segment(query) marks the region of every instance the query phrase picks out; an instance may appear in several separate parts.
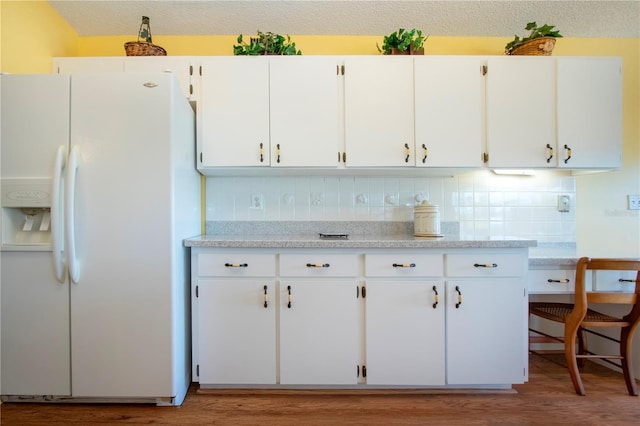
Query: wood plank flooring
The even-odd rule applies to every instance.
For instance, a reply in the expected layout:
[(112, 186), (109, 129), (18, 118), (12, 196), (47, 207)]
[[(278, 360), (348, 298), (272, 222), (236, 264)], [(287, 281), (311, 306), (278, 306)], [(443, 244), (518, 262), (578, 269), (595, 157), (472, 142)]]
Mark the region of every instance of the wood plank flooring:
[(640, 398), (628, 396), (622, 375), (591, 362), (587, 363), (582, 374), (587, 396), (582, 397), (575, 394), (561, 355), (530, 355), (530, 382), (515, 386), (516, 392), (509, 393), (441, 394), (390, 392), (373, 392), (365, 394), (321, 391), (283, 392), (265, 390), (253, 392), (233, 391), (198, 392), (197, 386), (192, 386), (183, 405), (179, 407), (159, 407), (144, 405), (100, 405), (5, 403), (0, 406), (0, 422), (3, 426), (20, 425), (136, 425), (150, 424), (165, 425), (363, 425), (579, 425), (640, 425)]

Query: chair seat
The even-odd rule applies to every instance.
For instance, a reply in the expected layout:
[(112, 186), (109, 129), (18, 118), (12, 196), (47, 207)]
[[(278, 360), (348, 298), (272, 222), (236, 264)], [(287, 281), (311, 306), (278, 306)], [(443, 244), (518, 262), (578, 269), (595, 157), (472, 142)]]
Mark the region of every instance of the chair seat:
[[(572, 312), (574, 304), (557, 303), (533, 302), (529, 304), (529, 309), (530, 313), (556, 322), (565, 322), (567, 316)], [(588, 326), (590, 322), (607, 323), (612, 323), (609, 325), (628, 325), (628, 322), (620, 318), (598, 312), (588, 308), (586, 315), (582, 322), (584, 325)]]

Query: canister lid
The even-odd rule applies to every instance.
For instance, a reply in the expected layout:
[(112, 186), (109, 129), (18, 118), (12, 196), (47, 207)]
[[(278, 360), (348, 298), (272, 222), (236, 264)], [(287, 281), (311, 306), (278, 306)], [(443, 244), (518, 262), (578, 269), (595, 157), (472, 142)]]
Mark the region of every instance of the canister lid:
[(423, 200), (420, 204), (415, 206), (415, 210), (418, 211), (437, 211), (438, 209), (438, 205), (432, 204), (427, 200)]

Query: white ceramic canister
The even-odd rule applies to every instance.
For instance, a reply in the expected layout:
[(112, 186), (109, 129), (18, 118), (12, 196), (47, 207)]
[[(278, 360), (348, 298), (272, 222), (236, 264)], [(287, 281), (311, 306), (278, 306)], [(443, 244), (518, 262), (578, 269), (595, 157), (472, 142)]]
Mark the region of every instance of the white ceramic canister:
[(438, 205), (434, 205), (425, 200), (414, 208), (414, 236), (426, 236), (437, 237), (441, 236), (440, 219), (439, 209)]

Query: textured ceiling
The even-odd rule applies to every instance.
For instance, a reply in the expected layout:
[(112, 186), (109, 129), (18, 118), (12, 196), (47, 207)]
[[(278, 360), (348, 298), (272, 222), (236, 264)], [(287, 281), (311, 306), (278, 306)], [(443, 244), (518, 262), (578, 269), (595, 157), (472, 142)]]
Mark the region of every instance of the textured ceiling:
[(401, 28), (421, 28), (424, 33), (436, 36), (502, 36), (525, 35), (524, 26), (530, 21), (555, 25), (565, 37), (613, 37), (640, 38), (640, 0), (618, 1), (493, 1), (487, 0), (465, 1), (441, 1), (353, 0), (345, 1), (331, 0), (319, 1), (297, 0), (290, 1), (258, 0), (249, 1), (173, 0), (122, 1), (114, 0), (48, 0), (58, 13), (82, 36), (132, 35), (137, 33), (142, 14), (150, 17), (152, 33), (156, 35), (221, 35), (254, 34), (257, 30), (300, 35), (384, 35)]

